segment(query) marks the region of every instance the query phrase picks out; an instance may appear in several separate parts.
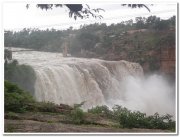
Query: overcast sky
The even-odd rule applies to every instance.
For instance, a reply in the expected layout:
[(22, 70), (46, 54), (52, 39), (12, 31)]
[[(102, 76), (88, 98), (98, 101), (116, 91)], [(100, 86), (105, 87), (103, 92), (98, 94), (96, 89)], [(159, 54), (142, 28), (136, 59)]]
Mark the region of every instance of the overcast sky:
[(155, 4), (152, 6), (149, 4), (147, 4), (151, 11), (150, 13), (146, 8), (141, 8), (133, 9), (125, 7), (122, 7), (121, 4), (117, 4), (92, 3), (88, 3), (91, 9), (92, 8), (101, 8), (105, 10), (105, 12), (100, 12), (100, 15), (104, 16), (103, 17), (103, 19), (96, 19), (92, 18), (88, 19), (80, 19), (74, 20), (73, 18), (69, 18), (68, 14), (69, 10), (66, 7), (62, 8), (56, 8), (52, 10), (45, 11), (38, 8), (36, 8), (36, 4), (30, 4), (30, 7), (27, 11), (26, 6), (27, 3), (19, 3), (15, 2), (11, 3), (10, 2), (6, 3), (6, 1), (3, 5), (3, 28), (6, 30), (19, 30), (25, 28), (34, 28), (34, 27), (42, 29), (51, 28), (60, 29), (64, 29), (68, 28), (72, 26), (77, 29), (80, 25), (86, 24), (99, 23), (107, 23), (108, 25), (114, 23), (118, 23), (131, 19), (135, 19), (135, 17), (147, 17), (153, 15), (155, 15), (162, 18), (163, 19), (167, 19), (171, 17), (176, 14), (176, 7), (177, 7), (176, 3), (169, 3)]

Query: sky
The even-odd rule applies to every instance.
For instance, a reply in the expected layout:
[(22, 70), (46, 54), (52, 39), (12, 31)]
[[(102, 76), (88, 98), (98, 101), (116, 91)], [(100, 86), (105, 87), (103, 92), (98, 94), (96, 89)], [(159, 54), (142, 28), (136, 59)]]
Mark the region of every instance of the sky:
[(65, 7), (63, 8), (55, 8), (52, 10), (48, 10), (48, 11), (37, 8), (35, 3), (30, 4), (29, 10), (25, 8), (27, 3), (21, 2), (4, 2), (3, 5), (3, 28), (6, 30), (12, 30), (16, 31), (20, 30), (24, 28), (34, 28), (45, 29), (49, 28), (62, 29), (66, 29), (70, 27), (71, 26), (74, 28), (78, 28), (81, 26), (79, 25), (98, 23), (105, 23), (109, 25), (113, 23), (120, 23), (120, 22), (132, 19), (135, 20), (135, 17), (147, 17), (153, 15), (155, 15), (163, 19), (167, 19), (171, 17), (176, 14), (176, 7), (177, 7), (176, 3), (164, 3), (149, 5), (151, 4), (146, 4), (149, 8), (152, 11), (150, 12), (145, 8), (139, 8), (133, 9), (126, 7), (122, 7), (121, 4), (123, 3), (87, 3), (90, 7), (91, 9), (96, 8), (101, 8), (105, 10), (105, 12), (101, 11), (99, 14), (103, 16), (103, 19), (96, 19), (92, 18), (86, 19), (80, 19), (74, 20), (74, 18), (69, 18), (68, 12), (70, 11)]

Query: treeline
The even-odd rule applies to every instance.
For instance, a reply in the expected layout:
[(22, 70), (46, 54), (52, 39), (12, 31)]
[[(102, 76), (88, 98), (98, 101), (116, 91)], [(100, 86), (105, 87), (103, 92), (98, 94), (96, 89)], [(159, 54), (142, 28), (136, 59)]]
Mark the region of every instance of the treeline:
[(163, 20), (158, 17), (154, 16), (151, 16), (147, 18), (138, 17), (136, 18), (136, 22), (134, 24), (133, 20), (124, 21), (120, 23), (116, 24), (112, 24), (108, 27), (105, 23), (99, 24), (95, 23), (95, 24), (81, 26), (81, 28), (77, 30), (74, 30), (71, 26), (69, 29), (65, 30), (61, 30), (49, 29), (45, 30), (33, 29), (26, 29), (26, 28), (18, 32), (6, 31), (5, 32), (5, 43), (4, 43), (6, 47), (15, 47), (32, 48), (30, 49), (49, 51), (56, 52), (60, 52), (62, 51), (61, 47), (64, 42), (68, 40), (70, 47), (70, 49), (69, 49), (72, 54), (77, 52), (81, 49), (90, 50), (94, 50), (96, 44), (98, 43), (102, 43), (102, 47), (104, 48), (111, 47), (112, 45), (113, 36), (118, 34), (118, 35), (129, 30), (136, 29), (144, 29), (161, 30), (165, 30), (170, 29), (170, 28), (175, 26), (175, 16), (174, 16), (167, 20)]

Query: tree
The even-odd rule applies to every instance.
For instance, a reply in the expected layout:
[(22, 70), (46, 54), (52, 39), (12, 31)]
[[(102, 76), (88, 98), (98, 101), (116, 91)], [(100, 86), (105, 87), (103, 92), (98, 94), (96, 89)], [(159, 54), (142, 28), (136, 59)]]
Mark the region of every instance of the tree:
[(155, 29), (160, 30), (170, 29), (169, 28), (169, 22), (166, 20), (162, 20), (158, 22), (157, 23), (155, 27)]
[(136, 17), (136, 27), (137, 29), (141, 29), (145, 28), (145, 22), (146, 18), (142, 17)]
[(154, 29), (158, 23), (159, 21), (160, 23), (160, 18), (155, 16), (149, 16), (146, 20), (147, 27), (151, 29)]
[(170, 20), (171, 26), (175, 26), (176, 18), (175, 16), (171, 17)]
[(78, 38), (83, 49), (88, 50), (92, 50), (97, 42), (99, 41), (98, 37), (96, 35), (86, 32), (81, 33), (78, 37)]
[[(95, 9), (91, 9), (89, 5), (85, 4), (86, 5), (80, 4), (36, 4), (37, 8), (39, 8), (43, 10), (45, 9), (46, 11), (48, 10), (52, 10), (53, 8), (57, 8), (61, 7), (61, 8), (65, 6), (66, 7), (69, 9), (69, 17), (74, 17), (75, 21), (78, 18), (84, 19), (85, 18), (89, 18), (91, 16), (95, 18), (101, 18), (99, 19), (104, 18), (98, 13), (101, 11), (106, 11), (103, 9), (99, 8)], [(123, 6), (127, 6), (131, 8), (141, 8), (145, 7), (150, 13), (150, 10), (146, 5), (142, 4), (120, 4)], [(26, 6), (28, 10), (30, 4), (27, 4)], [(97, 13), (99, 14), (96, 14)]]
[[(48, 10), (52, 10), (53, 8), (64, 7), (64, 6), (68, 8), (69, 10), (69, 15), (70, 19), (71, 17), (75, 17), (74, 18), (76, 21), (77, 17), (82, 19), (85, 18), (89, 18), (90, 15), (95, 18), (101, 18), (99, 19), (104, 18), (100, 15), (95, 13), (100, 13), (98, 12), (103, 11), (105, 10), (100, 8), (94, 9), (90, 9), (89, 5), (85, 4), (86, 6), (81, 5), (83, 4), (37, 4), (37, 6), (36, 4), (37, 8), (39, 8), (43, 10), (45, 9), (46, 11)], [(29, 4), (26, 5), (27, 9), (29, 8)]]
[(142, 8), (145, 7), (150, 13), (150, 9), (144, 4), (122, 4), (122, 6), (127, 6), (131, 8)]

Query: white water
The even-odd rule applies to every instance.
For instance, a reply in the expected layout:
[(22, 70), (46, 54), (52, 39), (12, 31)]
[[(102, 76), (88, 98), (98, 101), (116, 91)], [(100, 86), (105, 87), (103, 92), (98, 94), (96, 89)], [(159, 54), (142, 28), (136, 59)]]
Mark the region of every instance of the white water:
[(32, 51), (23, 51), (19, 52), (13, 52), (13, 58), (18, 60), (20, 64), (26, 64), (30, 65), (34, 68), (37, 77), (35, 87), (35, 98), (39, 101), (48, 101), (53, 102), (58, 104), (62, 103), (71, 105), (85, 101), (84, 108), (91, 108), (92, 106), (101, 105), (113, 106), (116, 104), (121, 105), (128, 108), (132, 110), (139, 110), (148, 114), (153, 114), (157, 112), (161, 114), (165, 114), (168, 113), (174, 115), (175, 107), (175, 98), (174, 96), (175, 92), (174, 88), (169, 85), (163, 77), (155, 74), (148, 77), (143, 77), (143, 71), (140, 65), (136, 63), (132, 63), (125, 61), (107, 61), (96, 59), (73, 58), (71, 57), (64, 58), (61, 54), (57, 53), (53, 53)]

